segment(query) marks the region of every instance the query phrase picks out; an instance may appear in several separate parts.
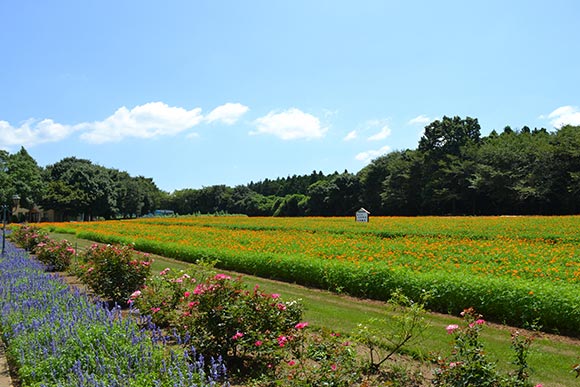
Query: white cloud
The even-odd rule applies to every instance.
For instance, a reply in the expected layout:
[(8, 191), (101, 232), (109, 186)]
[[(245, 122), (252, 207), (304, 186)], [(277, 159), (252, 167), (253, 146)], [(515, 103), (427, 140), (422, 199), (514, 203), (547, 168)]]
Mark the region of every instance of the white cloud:
[(205, 118), (206, 121), (211, 123), (216, 121), (224, 123), (230, 125), (234, 124), (242, 115), (246, 113), (249, 109), (248, 107), (239, 103), (227, 103), (217, 107), (208, 114)]
[(383, 140), (391, 135), (391, 130), (388, 125), (388, 119), (374, 119), (367, 121), (358, 128), (360, 132), (366, 133), (371, 132), (376, 132), (368, 137), (367, 138), (368, 141), (378, 141)]
[(290, 140), (303, 138), (310, 139), (323, 137), (328, 128), (321, 127), (320, 120), (316, 117), (312, 115), (295, 108), (292, 108), (278, 113), (270, 112), (265, 116), (258, 118), (255, 122), (257, 130), (249, 133), (253, 135), (262, 134), (272, 134), (284, 140)]
[[(126, 138), (140, 138), (144, 139), (175, 135), (188, 130), (204, 122), (218, 122), (230, 125), (235, 123), (250, 108), (238, 103), (229, 103), (216, 107), (206, 116), (201, 115), (201, 108), (194, 108), (190, 110), (179, 107), (171, 107), (162, 102), (151, 102), (131, 108), (121, 107), (110, 116), (101, 121), (85, 122), (73, 125), (60, 124), (50, 119), (39, 120), (31, 119), (24, 122), (18, 127), (12, 126), (9, 122), (0, 120), (0, 148), (10, 148), (16, 146), (32, 146), (44, 143), (61, 141), (76, 132), (80, 132), (80, 139), (87, 142), (97, 144), (120, 141)], [(186, 138), (196, 137), (200, 134), (191, 132)]]
[(67, 137), (77, 129), (72, 126), (59, 124), (50, 119), (46, 119), (39, 121), (31, 119), (21, 124), (18, 128), (5, 121), (0, 121), (0, 147), (9, 148), (13, 146), (32, 146), (48, 142), (57, 142)]
[(369, 137), (368, 138), (369, 141), (378, 141), (383, 140), (391, 135), (391, 130), (387, 125), (383, 125), (379, 132)]
[(142, 138), (150, 138), (175, 135), (199, 124), (203, 120), (200, 107), (189, 110), (177, 107), (171, 107), (161, 102), (153, 102), (138, 106), (130, 110), (125, 107), (119, 108), (114, 114), (102, 121), (80, 124), (76, 126), (85, 131), (80, 138), (91, 143), (117, 142), (127, 137)]
[[(551, 119), (550, 123), (556, 128), (560, 128), (566, 125), (580, 126), (580, 109), (577, 107), (567, 105), (569, 106), (563, 106), (556, 109), (549, 114), (547, 118)], [(544, 116), (539, 117), (544, 119)]]
[(435, 120), (433, 119), (432, 119), (422, 114), (408, 121), (408, 124), (411, 125), (419, 124), (420, 125), (425, 125), (430, 123)]
[(387, 145), (386, 145), (376, 150), (370, 150), (357, 154), (355, 157), (356, 160), (361, 161), (367, 163), (376, 158), (385, 154), (389, 152), (391, 148)]
[(345, 141), (350, 141), (356, 139), (358, 136), (357, 132), (358, 131), (354, 130), (350, 132), (342, 139)]

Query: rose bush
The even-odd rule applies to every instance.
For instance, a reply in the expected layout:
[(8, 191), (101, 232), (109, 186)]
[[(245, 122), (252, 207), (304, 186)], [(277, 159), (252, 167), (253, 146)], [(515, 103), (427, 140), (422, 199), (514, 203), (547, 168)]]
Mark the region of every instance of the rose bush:
[(71, 263), (72, 258), (76, 252), (71, 243), (65, 239), (57, 242), (57, 241), (48, 238), (47, 240), (36, 245), (34, 249), (37, 259), (46, 265), (49, 271), (63, 271), (67, 270)]
[(37, 245), (41, 243), (46, 243), (49, 239), (47, 233), (42, 229), (38, 227), (27, 224), (23, 224), (13, 228), (11, 235), (11, 239), (23, 248), (28, 251), (34, 252)]
[(240, 278), (235, 279), (223, 274), (210, 275), (203, 273), (197, 278), (183, 272), (173, 274), (166, 268), (155, 278), (151, 278), (141, 290), (132, 294), (129, 301), (142, 313), (150, 314), (154, 323), (176, 328), (198, 352), (207, 355), (222, 355), (233, 370), (251, 369), (259, 373), (271, 371), (286, 356), (287, 346), (298, 338), (297, 332), (306, 326), (301, 324), (302, 308), (298, 301), (284, 302), (279, 295), (262, 292), (257, 285), (251, 290), (246, 289)]
[(86, 283), (97, 294), (107, 299), (120, 304), (124, 304), (133, 292), (142, 288), (151, 271), (150, 266), (152, 262), (148, 254), (143, 254), (136, 251), (130, 246), (126, 245), (103, 245), (93, 244), (84, 254), (80, 255), (81, 264), (87, 270), (79, 273), (82, 281)]
[[(435, 370), (434, 386), (452, 387), (467, 386), (512, 387), (530, 387), (534, 385), (528, 381), (528, 367), (527, 358), (532, 339), (522, 335), (518, 332), (512, 334), (512, 348), (515, 352), (515, 359), (513, 363), (516, 367), (515, 371), (505, 375), (499, 372), (496, 367), (496, 362), (489, 360), (480, 337), (480, 332), (486, 324), (485, 320), (472, 308), (467, 308), (461, 314), (464, 320), (464, 325), (451, 324), (446, 327), (447, 333), (454, 337), (454, 346), (450, 357), (437, 359), (439, 367)], [(534, 387), (541, 387), (540, 383)]]
[(357, 357), (356, 344), (336, 332), (325, 330), (312, 334), (308, 334), (305, 329), (307, 324), (297, 324), (295, 327), (297, 331), (296, 335), (290, 344), (291, 352), (278, 369), (276, 375), (278, 380), (285, 380), (284, 386), (295, 387), (321, 387), (325, 386), (344, 387), (370, 385), (361, 382), (363, 378), (363, 369), (360, 365)]
[[(150, 315), (151, 322), (159, 327), (164, 328), (168, 327), (178, 321), (178, 305), (184, 296), (198, 280), (191, 274), (184, 271), (174, 272), (170, 268), (166, 268), (156, 275), (149, 276), (142, 288), (132, 293), (129, 298), (128, 303), (145, 315)], [(195, 274), (203, 280), (203, 275), (199, 273)]]

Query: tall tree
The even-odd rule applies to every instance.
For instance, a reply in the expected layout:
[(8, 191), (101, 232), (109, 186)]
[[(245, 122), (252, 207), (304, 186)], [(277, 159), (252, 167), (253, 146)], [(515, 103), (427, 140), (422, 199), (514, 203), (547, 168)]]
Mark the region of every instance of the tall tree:
[(400, 157), (401, 152), (395, 151), (379, 157), (373, 160), (359, 171), (358, 175), (362, 191), (361, 194), (362, 205), (373, 214), (381, 215), (385, 213), (382, 202), (383, 188), (384, 181), (390, 173), (389, 166), (392, 162)]
[(473, 163), (468, 156), (473, 153), (468, 150), (480, 144), (480, 126), (477, 119), (468, 117), (464, 119), (456, 116), (452, 118), (446, 117), (435, 121), (425, 127), (425, 132), (419, 142), (418, 151), (422, 152), (424, 158), (423, 177), (421, 185), (423, 209), (427, 213), (435, 214), (462, 213), (468, 211), (469, 205), (464, 199), (468, 192), (470, 184), (469, 177)]
[(334, 182), (324, 180), (320, 180), (310, 186), (308, 190), (309, 201), (308, 204), (308, 215), (315, 216), (325, 216), (332, 215), (334, 211), (332, 198), (333, 194), (338, 188)]
[(47, 190), (43, 199), (43, 207), (59, 210), (73, 216), (79, 216), (87, 220), (100, 216), (110, 219), (115, 213), (116, 207), (115, 188), (109, 172), (106, 168), (94, 164), (90, 161), (73, 157), (69, 157), (47, 167), (46, 172)]
[(19, 151), (8, 158), (7, 167), (8, 183), (12, 188), (12, 194), (18, 194), (20, 198), (20, 206), (29, 209), (33, 209), (34, 205), (38, 203), (42, 197), (44, 188), (44, 184), (42, 176), (42, 170), (34, 159), (29, 154), (23, 146)]
[(273, 207), (273, 200), (272, 196), (267, 197), (256, 192), (246, 186), (240, 185), (235, 187), (232, 192), (232, 200), (234, 204), (233, 211), (231, 212), (238, 214), (245, 214), (249, 216), (269, 216), (273, 214), (272, 205)]
[(380, 214), (385, 215), (416, 215), (419, 213), (421, 204), (420, 199), (420, 192), (419, 188), (421, 180), (421, 170), (423, 161), (420, 153), (416, 151), (407, 150), (400, 152), (393, 152), (386, 156), (388, 161), (384, 167), (385, 176), (381, 184), (381, 190), (380, 197), (383, 210)]
[(306, 212), (307, 208), (308, 196), (301, 194), (292, 194), (286, 196), (280, 200), (274, 213), (273, 216), (284, 217), (291, 217), (304, 216)]
[(15, 193), (11, 185), (8, 173), (8, 165), (10, 156), (8, 152), (0, 149), (0, 205), (7, 204), (11, 199), (12, 195)]
[(573, 213), (575, 214), (580, 212), (580, 126), (574, 126), (568, 125), (559, 129), (552, 139), (554, 150), (554, 159), (552, 164), (554, 168), (554, 185), (553, 190), (556, 197), (556, 202), (561, 204), (559, 211), (565, 213)]
[(550, 211), (548, 207), (553, 199), (553, 152), (550, 142), (550, 135), (545, 131), (504, 131), (501, 135), (485, 138), (477, 153), (477, 165), (473, 174), (470, 179), (472, 187), (477, 190), (479, 194), (488, 199), (487, 213), (499, 214), (514, 213), (518, 214), (535, 213), (543, 213)]

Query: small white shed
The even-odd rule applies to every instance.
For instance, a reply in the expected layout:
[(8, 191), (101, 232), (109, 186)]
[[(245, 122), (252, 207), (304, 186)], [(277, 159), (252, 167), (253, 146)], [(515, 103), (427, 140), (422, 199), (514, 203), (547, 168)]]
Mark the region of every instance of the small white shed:
[(361, 207), (355, 214), (355, 220), (358, 222), (368, 222), (369, 220), (370, 212), (365, 209)]

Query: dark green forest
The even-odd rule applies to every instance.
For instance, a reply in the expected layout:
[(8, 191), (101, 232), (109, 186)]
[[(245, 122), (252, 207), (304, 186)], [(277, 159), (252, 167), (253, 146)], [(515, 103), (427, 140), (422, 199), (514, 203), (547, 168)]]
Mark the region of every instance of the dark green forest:
[(512, 130), (508, 125), (499, 133), (495, 130), (482, 138), (480, 124), (476, 118), (444, 117), (427, 125), (416, 149), (397, 150), (375, 159), (357, 173), (348, 172), (325, 174), (315, 171), (308, 175), (297, 175), (264, 180), (234, 187), (217, 185), (194, 189), (182, 189), (170, 193), (160, 190), (152, 179), (141, 176), (133, 177), (126, 172), (97, 165), (88, 160), (69, 157), (47, 167), (40, 167), (24, 148), (13, 154), (0, 150), (0, 200), (9, 204), (13, 195), (20, 195), (20, 206), (31, 209), (38, 206), (58, 212), (60, 220), (79, 219), (109, 219), (137, 217), (152, 213), (156, 209), (172, 210), (178, 214), (214, 213), (245, 214), (249, 216), (338, 216), (353, 215), (358, 208), (364, 207), (374, 215), (428, 215), (579, 214), (580, 207), (580, 126), (565, 126), (552, 132), (542, 128)]

